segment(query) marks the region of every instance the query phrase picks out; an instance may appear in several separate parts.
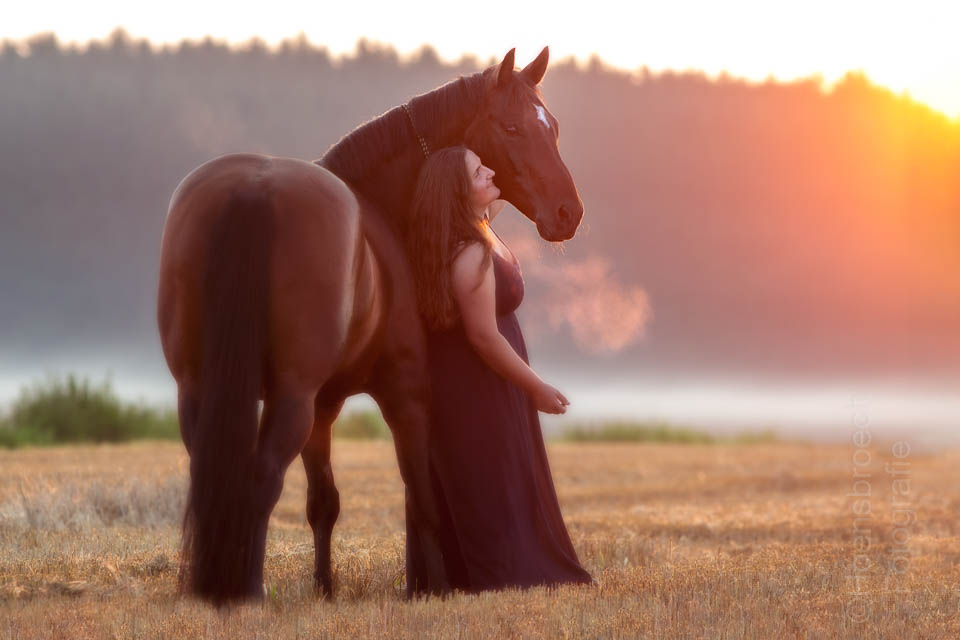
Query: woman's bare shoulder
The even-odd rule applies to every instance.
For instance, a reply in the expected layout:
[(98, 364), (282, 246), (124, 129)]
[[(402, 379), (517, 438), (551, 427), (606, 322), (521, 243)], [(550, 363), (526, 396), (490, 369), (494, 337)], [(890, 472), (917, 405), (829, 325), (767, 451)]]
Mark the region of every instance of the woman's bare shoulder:
[[(487, 270), (481, 271), (485, 258), (485, 247), (479, 242), (462, 243), (455, 250), (455, 254), (451, 264), (451, 276), (455, 289), (465, 286), (472, 289), (482, 280)], [(488, 268), (493, 264), (488, 264)]]
[(454, 249), (454, 253), (451, 264), (451, 268), (455, 272), (471, 268), (475, 270), (481, 265), (485, 254), (485, 249), (480, 242), (473, 241), (471, 242), (460, 242)]

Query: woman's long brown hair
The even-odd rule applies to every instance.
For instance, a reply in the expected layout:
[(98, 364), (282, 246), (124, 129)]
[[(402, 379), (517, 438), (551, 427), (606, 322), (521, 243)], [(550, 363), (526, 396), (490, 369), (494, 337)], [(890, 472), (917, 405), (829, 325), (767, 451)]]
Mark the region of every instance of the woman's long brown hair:
[(436, 330), (452, 327), (459, 315), (452, 291), (450, 271), (452, 261), (461, 248), (460, 243), (479, 242), (485, 251), (480, 273), (487, 268), (493, 248), (486, 225), (469, 206), (471, 183), (466, 166), (467, 147), (457, 146), (442, 149), (432, 153), (420, 170), (405, 239), (407, 251), (414, 273), (418, 308), (428, 328)]

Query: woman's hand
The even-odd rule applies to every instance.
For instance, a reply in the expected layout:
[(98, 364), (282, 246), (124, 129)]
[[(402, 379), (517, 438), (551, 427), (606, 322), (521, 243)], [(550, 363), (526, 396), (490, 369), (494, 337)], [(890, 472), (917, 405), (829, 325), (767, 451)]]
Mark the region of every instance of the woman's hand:
[(566, 397), (556, 388), (544, 382), (542, 382), (535, 390), (532, 396), (535, 405), (539, 411), (552, 414), (563, 414), (566, 410), (566, 406), (570, 404)]

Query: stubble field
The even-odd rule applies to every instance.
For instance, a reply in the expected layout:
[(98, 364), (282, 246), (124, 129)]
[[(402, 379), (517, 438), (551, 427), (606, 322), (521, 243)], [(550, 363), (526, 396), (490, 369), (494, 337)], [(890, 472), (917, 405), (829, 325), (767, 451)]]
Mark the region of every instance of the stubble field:
[(402, 490), (390, 442), (336, 441), (333, 464), (342, 499), (342, 513), (334, 534), (335, 573), (339, 591), (332, 602), (316, 602), (312, 590), (312, 537), (304, 516), (305, 480), (299, 461), (292, 466), (271, 524), (265, 572), (267, 600), (225, 612), (176, 596), (179, 526), (187, 468), (183, 446), (171, 442), (0, 451), (0, 638), (287, 638), (364, 637), (407, 638), (960, 638), (960, 526), (960, 452), (894, 452), (888, 444), (833, 446), (797, 444), (702, 445), (553, 443), (548, 450), (566, 522), (582, 562), (598, 582), (595, 586), (513, 591), (407, 602), (403, 596), (403, 527)]

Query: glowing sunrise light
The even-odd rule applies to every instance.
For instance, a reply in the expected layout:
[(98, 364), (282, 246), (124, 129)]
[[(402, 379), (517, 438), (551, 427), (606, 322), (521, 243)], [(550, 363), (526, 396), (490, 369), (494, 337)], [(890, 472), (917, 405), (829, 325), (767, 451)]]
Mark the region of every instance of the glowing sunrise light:
[(285, 0), (271, 2), (168, 0), (162, 3), (132, 3), (121, 0), (90, 0), (84, 3), (39, 1), (8, 8), (0, 25), (0, 38), (21, 40), (40, 32), (54, 31), (62, 42), (82, 43), (103, 38), (120, 25), (132, 36), (161, 44), (210, 36), (237, 45), (255, 36), (272, 46), (301, 32), (313, 43), (325, 46), (333, 55), (351, 54), (360, 38), (392, 45), (402, 55), (409, 55), (428, 43), (446, 60), (455, 60), (469, 52), (485, 62), (516, 46), (518, 64), (531, 60), (545, 44), (550, 46), (554, 61), (572, 56), (584, 64), (595, 54), (613, 66), (631, 70), (701, 70), (713, 77), (723, 73), (759, 82), (772, 77), (782, 81), (818, 75), (829, 85), (853, 69), (865, 72), (871, 81), (930, 105), (953, 118), (960, 117), (960, 49), (954, 45), (956, 25), (960, 23), (960, 1), (916, 0), (912, 3), (856, 0), (786, 3), (752, 0), (712, 3), (684, 1), (649, 4), (598, 0), (588, 3), (520, 3), (497, 0), (475, 3), (432, 0), (399, 3), (359, 0), (346, 3), (307, 3)]

